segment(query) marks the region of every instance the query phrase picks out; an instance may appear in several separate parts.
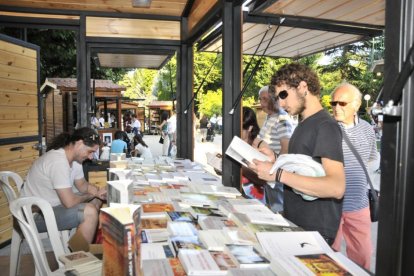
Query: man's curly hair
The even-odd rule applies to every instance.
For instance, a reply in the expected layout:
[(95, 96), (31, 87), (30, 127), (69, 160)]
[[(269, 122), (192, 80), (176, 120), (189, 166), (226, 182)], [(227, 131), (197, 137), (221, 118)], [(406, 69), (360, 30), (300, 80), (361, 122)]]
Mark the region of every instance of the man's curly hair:
[(298, 87), (301, 81), (306, 82), (310, 93), (316, 96), (320, 96), (320, 86), (319, 79), (316, 73), (311, 69), (307, 66), (302, 64), (296, 63), (291, 63), (283, 66), (272, 76), (271, 83), (273, 85), (279, 86), (283, 84), (293, 87)]

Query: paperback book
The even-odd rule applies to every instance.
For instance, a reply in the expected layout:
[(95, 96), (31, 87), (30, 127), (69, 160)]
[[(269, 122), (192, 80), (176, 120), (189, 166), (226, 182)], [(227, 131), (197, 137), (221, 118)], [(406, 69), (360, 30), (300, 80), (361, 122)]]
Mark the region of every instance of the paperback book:
[(188, 276), (189, 275), (225, 275), (226, 271), (220, 269), (208, 250), (181, 249), (179, 253), (178, 257)]
[(137, 275), (140, 268), (140, 249), (139, 251), (140, 243), (140, 217), (141, 213), (139, 205), (117, 204), (113, 206), (101, 209), (100, 215), (100, 219), (102, 227), (103, 243), (103, 270), (105, 275)]
[(266, 267), (270, 265), (270, 261), (264, 256), (252, 245), (229, 244), (226, 245), (228, 251), (224, 251), (234, 258), (234, 260), (238, 263), (240, 268), (251, 268)]
[(248, 167), (248, 164), (253, 162), (253, 158), (262, 161), (270, 161), (270, 159), (265, 155), (238, 137), (234, 136), (232, 141), (228, 147), (225, 153), (236, 161), (240, 163), (242, 165)]

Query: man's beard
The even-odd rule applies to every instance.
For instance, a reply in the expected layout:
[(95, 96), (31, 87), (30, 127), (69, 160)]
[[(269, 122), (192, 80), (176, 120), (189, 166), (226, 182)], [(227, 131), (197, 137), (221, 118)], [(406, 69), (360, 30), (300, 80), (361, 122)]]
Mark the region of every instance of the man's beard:
[(301, 115), (306, 108), (305, 100), (305, 96), (299, 96), (299, 94), (297, 98), (298, 104), (298, 105), (296, 109), (295, 110), (291, 110), (290, 115)]

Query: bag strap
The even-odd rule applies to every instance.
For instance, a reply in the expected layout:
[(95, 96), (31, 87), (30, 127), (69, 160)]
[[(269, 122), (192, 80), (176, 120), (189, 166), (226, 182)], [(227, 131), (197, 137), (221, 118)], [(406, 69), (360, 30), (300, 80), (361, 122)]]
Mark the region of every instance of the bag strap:
[(365, 165), (364, 164), (360, 155), (355, 148), (351, 142), (349, 138), (345, 132), (342, 127), (340, 127), (343, 135), (343, 137), (346, 143), (355, 156), (362, 167), (366, 176), (368, 182), (370, 186), (370, 192), (375, 201), (379, 199), (378, 198), (377, 193), (376, 193), (372, 183)]

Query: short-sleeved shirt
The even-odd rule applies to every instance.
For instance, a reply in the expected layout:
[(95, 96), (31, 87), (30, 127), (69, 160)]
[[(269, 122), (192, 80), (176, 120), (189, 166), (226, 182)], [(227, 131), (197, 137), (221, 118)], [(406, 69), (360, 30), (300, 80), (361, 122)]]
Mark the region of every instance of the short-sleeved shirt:
[(288, 139), (291, 137), (293, 131), (293, 127), (291, 122), (286, 112), (280, 109), (279, 113), (275, 113), (267, 116), (265, 121), (260, 129), (259, 138), (265, 141), (269, 146), (272, 150), (278, 154), (280, 153), (281, 147), (280, 140), (285, 138)]
[(113, 140), (111, 144), (111, 153), (124, 153), (124, 150), (127, 149), (127, 143), (125, 141), (118, 139), (114, 140)]
[[(356, 211), (368, 207), (367, 185), (368, 185), (365, 173), (358, 160), (348, 146), (344, 139), (342, 143), (343, 148), (346, 182), (346, 187), (343, 206), (343, 211), (348, 212)], [(367, 122), (360, 119), (356, 125), (348, 128), (344, 128), (344, 130), (352, 144), (359, 154), (368, 170), (368, 163), (377, 159), (378, 157), (377, 153), (375, 133), (373, 127)]]
[(71, 167), (65, 153), (64, 149), (62, 148), (57, 150), (50, 150), (35, 161), (29, 170), (27, 177), (21, 192), (21, 196), (35, 196), (40, 197), (48, 201), (53, 207), (62, 204), (57, 194), (56, 189), (72, 188), (75, 180), (78, 180), (84, 178), (82, 167), (82, 165), (74, 161)]
[[(290, 140), (288, 152), (292, 154), (303, 154), (312, 156), (315, 161), (321, 163), (321, 158), (325, 158), (341, 162), (343, 162), (342, 143), (342, 134), (338, 124), (326, 111), (322, 110), (299, 123)], [(289, 186), (285, 186), (284, 193), (284, 215), (294, 223), (308, 231), (318, 231), (324, 238), (335, 239), (342, 212), (342, 200), (338, 200), (333, 198), (320, 198), (313, 201), (306, 201), (299, 195), (293, 192)]]

